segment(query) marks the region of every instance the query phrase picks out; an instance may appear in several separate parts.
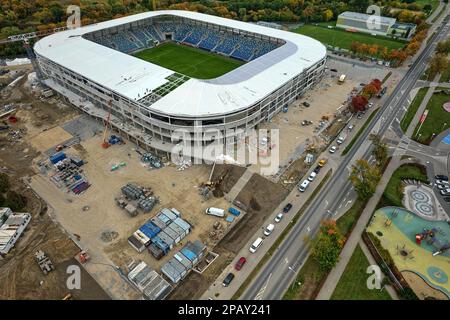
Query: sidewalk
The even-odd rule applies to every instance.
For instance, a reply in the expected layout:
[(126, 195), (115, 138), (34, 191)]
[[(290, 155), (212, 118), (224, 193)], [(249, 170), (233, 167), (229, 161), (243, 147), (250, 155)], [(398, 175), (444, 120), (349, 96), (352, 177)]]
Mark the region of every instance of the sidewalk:
[[(376, 261), (375, 260), (367, 247), (365, 243), (362, 239), (360, 239), (359, 244), (366, 257), (371, 265), (377, 265)], [(398, 295), (394, 288), (390, 285), (385, 285), (384, 288), (386, 290), (393, 300), (400, 300)], [(385, 276), (383, 273), (382, 275), (383, 279)]]
[(400, 158), (393, 158), (384, 173), (374, 195), (372, 197), (367, 204), (354, 229), (347, 241), (340, 255), (338, 264), (332, 269), (320, 291), (316, 298), (318, 300), (329, 300), (355, 249), (365, 228), (371, 217), (389, 181), (391, 176), (401, 163)]

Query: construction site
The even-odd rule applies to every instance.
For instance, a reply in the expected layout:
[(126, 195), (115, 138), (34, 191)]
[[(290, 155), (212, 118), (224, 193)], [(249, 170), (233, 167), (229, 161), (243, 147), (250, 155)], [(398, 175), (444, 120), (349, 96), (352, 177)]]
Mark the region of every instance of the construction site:
[[(217, 277), (307, 171), (315, 157), (346, 124), (350, 116), (345, 110), (349, 100), (359, 85), (359, 79), (348, 77), (344, 84), (339, 84), (336, 75), (327, 71), (325, 79), (306, 95), (261, 127), (267, 129), (278, 129), (282, 138), (279, 145), (270, 144), (271, 149), (278, 148), (280, 164), (276, 175), (260, 176), (259, 163), (249, 166), (225, 164), (193, 165), (190, 161), (161, 158), (139, 147), (112, 131), (107, 122), (99, 122), (77, 111), (39, 83), (29, 64), (12, 67), (1, 80), (6, 86), (1, 92), (3, 103), (0, 145), (2, 152), (1, 171), (10, 177), (15, 188), (23, 190), (28, 200), (27, 210), (32, 216), (28, 231), (11, 252), (0, 263), (1, 268), (8, 271), (0, 275), (0, 297), (6, 299), (26, 299), (32, 296), (46, 299), (91, 299), (197, 299)], [(65, 268), (72, 263), (79, 265), (90, 288), (71, 292), (65, 288)], [(208, 207), (223, 210), (221, 217), (207, 214)], [(34, 266), (29, 273), (19, 266), (27, 263)], [(157, 293), (149, 288), (153, 285), (163, 288)]]

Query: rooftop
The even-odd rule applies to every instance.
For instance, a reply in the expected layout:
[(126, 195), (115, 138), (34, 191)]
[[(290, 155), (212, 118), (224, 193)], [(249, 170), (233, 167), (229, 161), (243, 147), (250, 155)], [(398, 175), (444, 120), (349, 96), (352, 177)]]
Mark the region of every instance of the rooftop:
[(154, 11), (121, 18), (58, 33), (46, 37), (36, 43), (34, 48), (36, 53), (125, 97), (136, 101), (143, 97), (150, 90), (160, 87), (168, 82), (167, 78), (172, 75), (172, 71), (129, 55), (98, 44), (83, 38), (84, 34), (157, 16), (172, 15), (229, 27), (284, 40), (285, 44), (262, 56), (218, 78), (209, 80), (190, 79), (151, 105), (150, 110), (155, 110), (165, 114), (192, 117), (216, 115), (235, 112), (251, 106), (282, 86), (289, 80), (326, 57), (326, 48), (319, 42), (313, 39), (299, 34), (266, 27), (194, 12), (193, 11)]
[[(362, 20), (368, 21), (368, 20), (371, 16), (373, 19), (373, 15), (362, 13), (347, 11), (345, 11), (338, 16), (340, 17), (344, 17), (349, 19)], [(397, 19), (389, 17), (379, 16), (380, 20), (380, 23), (386, 25), (391, 25), (395, 23)]]

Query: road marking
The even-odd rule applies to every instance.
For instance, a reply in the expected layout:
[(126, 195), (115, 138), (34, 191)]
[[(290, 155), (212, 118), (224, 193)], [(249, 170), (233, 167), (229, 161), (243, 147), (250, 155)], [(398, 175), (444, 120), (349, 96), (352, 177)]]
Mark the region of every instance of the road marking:
[(272, 273), (270, 273), (268, 278), (266, 282), (262, 288), (260, 290), (255, 297), (255, 300), (262, 300), (262, 297), (267, 287), (269, 282), (272, 275)]
[(311, 232), (310, 226), (307, 227), (307, 232)]

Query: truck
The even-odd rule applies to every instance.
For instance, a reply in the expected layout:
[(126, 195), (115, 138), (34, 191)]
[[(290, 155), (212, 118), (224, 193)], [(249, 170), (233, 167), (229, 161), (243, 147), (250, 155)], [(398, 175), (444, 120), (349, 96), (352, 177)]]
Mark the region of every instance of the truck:
[(38, 264), (42, 272), (46, 275), (50, 272), (54, 270), (55, 270), (55, 268), (53, 264), (47, 255), (42, 250), (38, 250), (35, 254), (35, 257)]
[(340, 135), (337, 140), (337, 144), (339, 144), (339, 145), (343, 143), (346, 139), (347, 138), (347, 134), (344, 133)]
[(225, 215), (225, 210), (218, 208), (210, 207), (205, 210), (206, 214), (215, 216), (220, 217), (224, 217)]
[(341, 84), (345, 82), (346, 76), (347, 75), (343, 74), (339, 77), (338, 83)]

